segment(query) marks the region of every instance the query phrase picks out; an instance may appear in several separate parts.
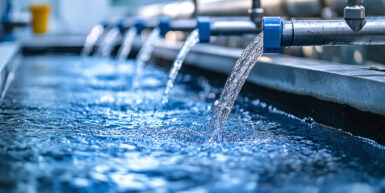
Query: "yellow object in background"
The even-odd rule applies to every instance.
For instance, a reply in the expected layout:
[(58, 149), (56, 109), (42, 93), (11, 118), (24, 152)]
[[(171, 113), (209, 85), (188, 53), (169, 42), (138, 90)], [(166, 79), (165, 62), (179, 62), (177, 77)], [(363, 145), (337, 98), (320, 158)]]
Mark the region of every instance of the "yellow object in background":
[(34, 5), (30, 5), (30, 9), (32, 17), (32, 29), (35, 34), (43, 34), (47, 33), (48, 29), (49, 17), (50, 19), (51, 6), (48, 4), (32, 4)]

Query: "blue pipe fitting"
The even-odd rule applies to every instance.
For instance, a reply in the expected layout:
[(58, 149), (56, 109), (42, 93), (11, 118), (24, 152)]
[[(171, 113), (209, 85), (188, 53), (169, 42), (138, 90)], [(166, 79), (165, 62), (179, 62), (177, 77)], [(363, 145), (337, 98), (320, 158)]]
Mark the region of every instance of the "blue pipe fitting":
[(125, 29), (124, 22), (125, 24), (125, 19), (123, 18), (119, 20), (117, 24), (117, 26), (118, 28), (121, 33), (124, 33)]
[(199, 40), (202, 43), (206, 43), (210, 41), (211, 31), (211, 29), (210, 24), (211, 26), (210, 18), (208, 17), (200, 17), (196, 20), (198, 20)]
[(105, 30), (106, 29), (110, 26), (110, 25), (108, 21), (105, 21), (101, 22), (101, 24)]
[(267, 53), (281, 53), (282, 51), (281, 41), (282, 39), (282, 22), (280, 18), (278, 17), (264, 17), (263, 19), (263, 23), (264, 43), (264, 52)]
[(137, 35), (141, 35), (141, 34), (145, 27), (144, 22), (144, 20), (142, 19), (137, 19), (134, 26), (135, 26), (135, 27), (137, 31)]
[(159, 24), (160, 34), (161, 36), (165, 36), (170, 30), (170, 19), (168, 18), (162, 18), (161, 20), (160, 18)]
[(4, 13), (1, 17), (1, 24), (3, 28), (3, 34), (0, 34), (0, 41), (15, 41), (16, 38), (14, 37), (13, 33), (13, 29), (14, 27), (11, 19), (12, 1), (13, 0), (7, 0), (6, 2), (6, 6), (4, 12)]

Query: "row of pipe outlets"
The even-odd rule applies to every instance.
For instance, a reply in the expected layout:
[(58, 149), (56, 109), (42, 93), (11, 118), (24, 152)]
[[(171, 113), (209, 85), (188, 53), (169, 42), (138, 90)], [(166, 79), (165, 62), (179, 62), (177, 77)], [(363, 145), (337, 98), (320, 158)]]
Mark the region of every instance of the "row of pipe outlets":
[(259, 34), (263, 28), (264, 36), (264, 52), (280, 53), (283, 47), (297, 46), (334, 45), (350, 45), (354, 44), (365, 45), (376, 45), (385, 44), (385, 20), (381, 19), (365, 19), (365, 9), (363, 0), (347, 0), (346, 3), (344, 20), (290, 20), (286, 21), (278, 17), (262, 17), (261, 4), (260, 0), (255, 0), (250, 10), (250, 18), (219, 18), (199, 17), (196, 19), (189, 19), (179, 20), (167, 18), (163, 18), (155, 22), (151, 20), (136, 19), (135, 22), (127, 22), (131, 24), (125, 27), (135, 26), (139, 35), (144, 28), (153, 28), (158, 27), (160, 30), (160, 34), (164, 36), (168, 31), (191, 31), (198, 28), (200, 42), (209, 42), (211, 36), (253, 34)]

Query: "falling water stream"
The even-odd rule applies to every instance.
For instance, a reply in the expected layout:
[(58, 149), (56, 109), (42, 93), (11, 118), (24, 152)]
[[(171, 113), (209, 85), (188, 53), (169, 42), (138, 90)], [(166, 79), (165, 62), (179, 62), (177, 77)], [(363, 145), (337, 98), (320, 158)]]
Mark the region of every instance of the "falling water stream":
[(86, 41), (81, 54), (82, 56), (86, 56), (90, 55), (94, 47), (99, 39), (102, 35), (104, 31), (104, 29), (102, 25), (96, 25), (91, 31), (89, 35), (87, 36)]
[(171, 89), (173, 88), (175, 80), (182, 66), (184, 60), (187, 55), (193, 46), (194, 47), (199, 41), (199, 30), (194, 30), (187, 39), (174, 62), (172, 67), (169, 73), (168, 80), (165, 91), (163, 96), (162, 103), (164, 104), (168, 102), (168, 96)]
[(226, 82), (224, 89), (221, 95), (219, 100), (215, 102), (215, 106), (214, 113), (211, 119), (211, 128), (212, 132), (211, 136), (210, 141), (215, 142), (220, 142), (223, 138), (222, 133), (222, 129), (227, 120), (236, 99), (243, 86), (249, 75), (249, 74), (256, 63), (258, 59), (263, 53), (263, 33), (260, 33), (247, 47), (243, 52), (240, 57), (237, 61), (229, 77)]
[(137, 33), (137, 31), (135, 27), (131, 27), (126, 33), (123, 41), (123, 45), (121, 47), (118, 52), (118, 58), (117, 56), (118, 61), (122, 61), (126, 60), (130, 52), (131, 52), (133, 43)]
[(139, 79), (141, 78), (142, 74), (143, 68), (146, 62), (150, 60), (152, 52), (154, 48), (154, 44), (155, 44), (160, 34), (160, 32), (159, 28), (154, 28), (156, 29), (153, 29), (148, 38), (141, 49), (140, 50), (137, 57), (136, 64), (136, 75), (134, 78), (133, 83), (133, 87), (136, 88), (139, 86)]
[(117, 27), (115, 27), (110, 30), (109, 30), (104, 38), (100, 47), (98, 50), (97, 55), (104, 57), (110, 57), (111, 54), (116, 44), (120, 39), (121, 38), (120, 31)]

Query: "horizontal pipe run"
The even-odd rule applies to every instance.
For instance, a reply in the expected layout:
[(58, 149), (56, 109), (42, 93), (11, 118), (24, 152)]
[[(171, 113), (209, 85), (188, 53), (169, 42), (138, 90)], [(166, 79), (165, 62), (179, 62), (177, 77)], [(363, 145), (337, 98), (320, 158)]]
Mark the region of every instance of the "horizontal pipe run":
[(215, 36), (224, 35), (234, 35), (251, 34), (255, 34), (259, 33), (255, 25), (252, 21), (220, 21), (216, 22), (212, 22), (210, 26), (211, 30), (211, 35)]
[[(230, 30), (238, 31), (242, 30), (238, 28), (243, 28), (244, 30), (246, 25), (246, 33), (249, 33), (250, 29), (250, 28), (254, 28), (252, 33), (254, 33), (255, 27), (251, 26), (250, 18), (246, 17), (216, 17), (214, 18), (210, 18), (211, 26), (219, 33), (217, 34), (221, 34), (221, 30), (227, 31)], [(173, 20), (169, 20), (169, 31), (183, 31), (188, 32), (192, 31), (198, 27), (198, 23), (196, 19), (177, 19)], [(240, 33), (235, 33), (236, 36)], [(233, 33), (229, 32), (231, 33), (229, 34), (235, 34)], [(233, 29), (230, 28), (235, 28)]]
[[(123, 19), (120, 24), (122, 26), (119, 26), (125, 30), (126, 30), (134, 26), (140, 21), (143, 23), (143, 27), (146, 29), (152, 29), (157, 27), (159, 23), (159, 19), (147, 19), (129, 18), (125, 18), (127, 19)], [(111, 26), (113, 26), (120, 25), (116, 23), (118, 22), (110, 22), (109, 25)]]
[(385, 44), (385, 20), (367, 20), (365, 25), (359, 32), (354, 32), (344, 20), (300, 20), (296, 21), (287, 21), (283, 22), (282, 39), (281, 43), (283, 47), (294, 46), (305, 46), (328, 45), (352, 45), (356, 44), (361, 45), (380, 45)]
[[(195, 19), (170, 19), (169, 26), (169, 30), (172, 31), (192, 31), (197, 28), (197, 20)], [(106, 22), (106, 25), (110, 27), (121, 25), (120, 27), (121, 27), (126, 30), (132, 27), (137, 23), (138, 19), (139, 18), (126, 18), (120, 21), (110, 21)], [(247, 22), (251, 20), (247, 17), (218, 17), (214, 18), (211, 18), (212, 22)], [(144, 19), (142, 20), (143, 24), (144, 29), (152, 29), (159, 26), (159, 19)]]
[(183, 31), (187, 32), (192, 31), (197, 28), (197, 22), (194, 18), (194, 20), (190, 19), (192, 20), (172, 20), (170, 23), (170, 31)]
[(144, 25), (145, 28), (148, 29), (152, 29), (158, 27), (159, 21), (157, 19), (153, 19), (151, 20), (145, 20)]

